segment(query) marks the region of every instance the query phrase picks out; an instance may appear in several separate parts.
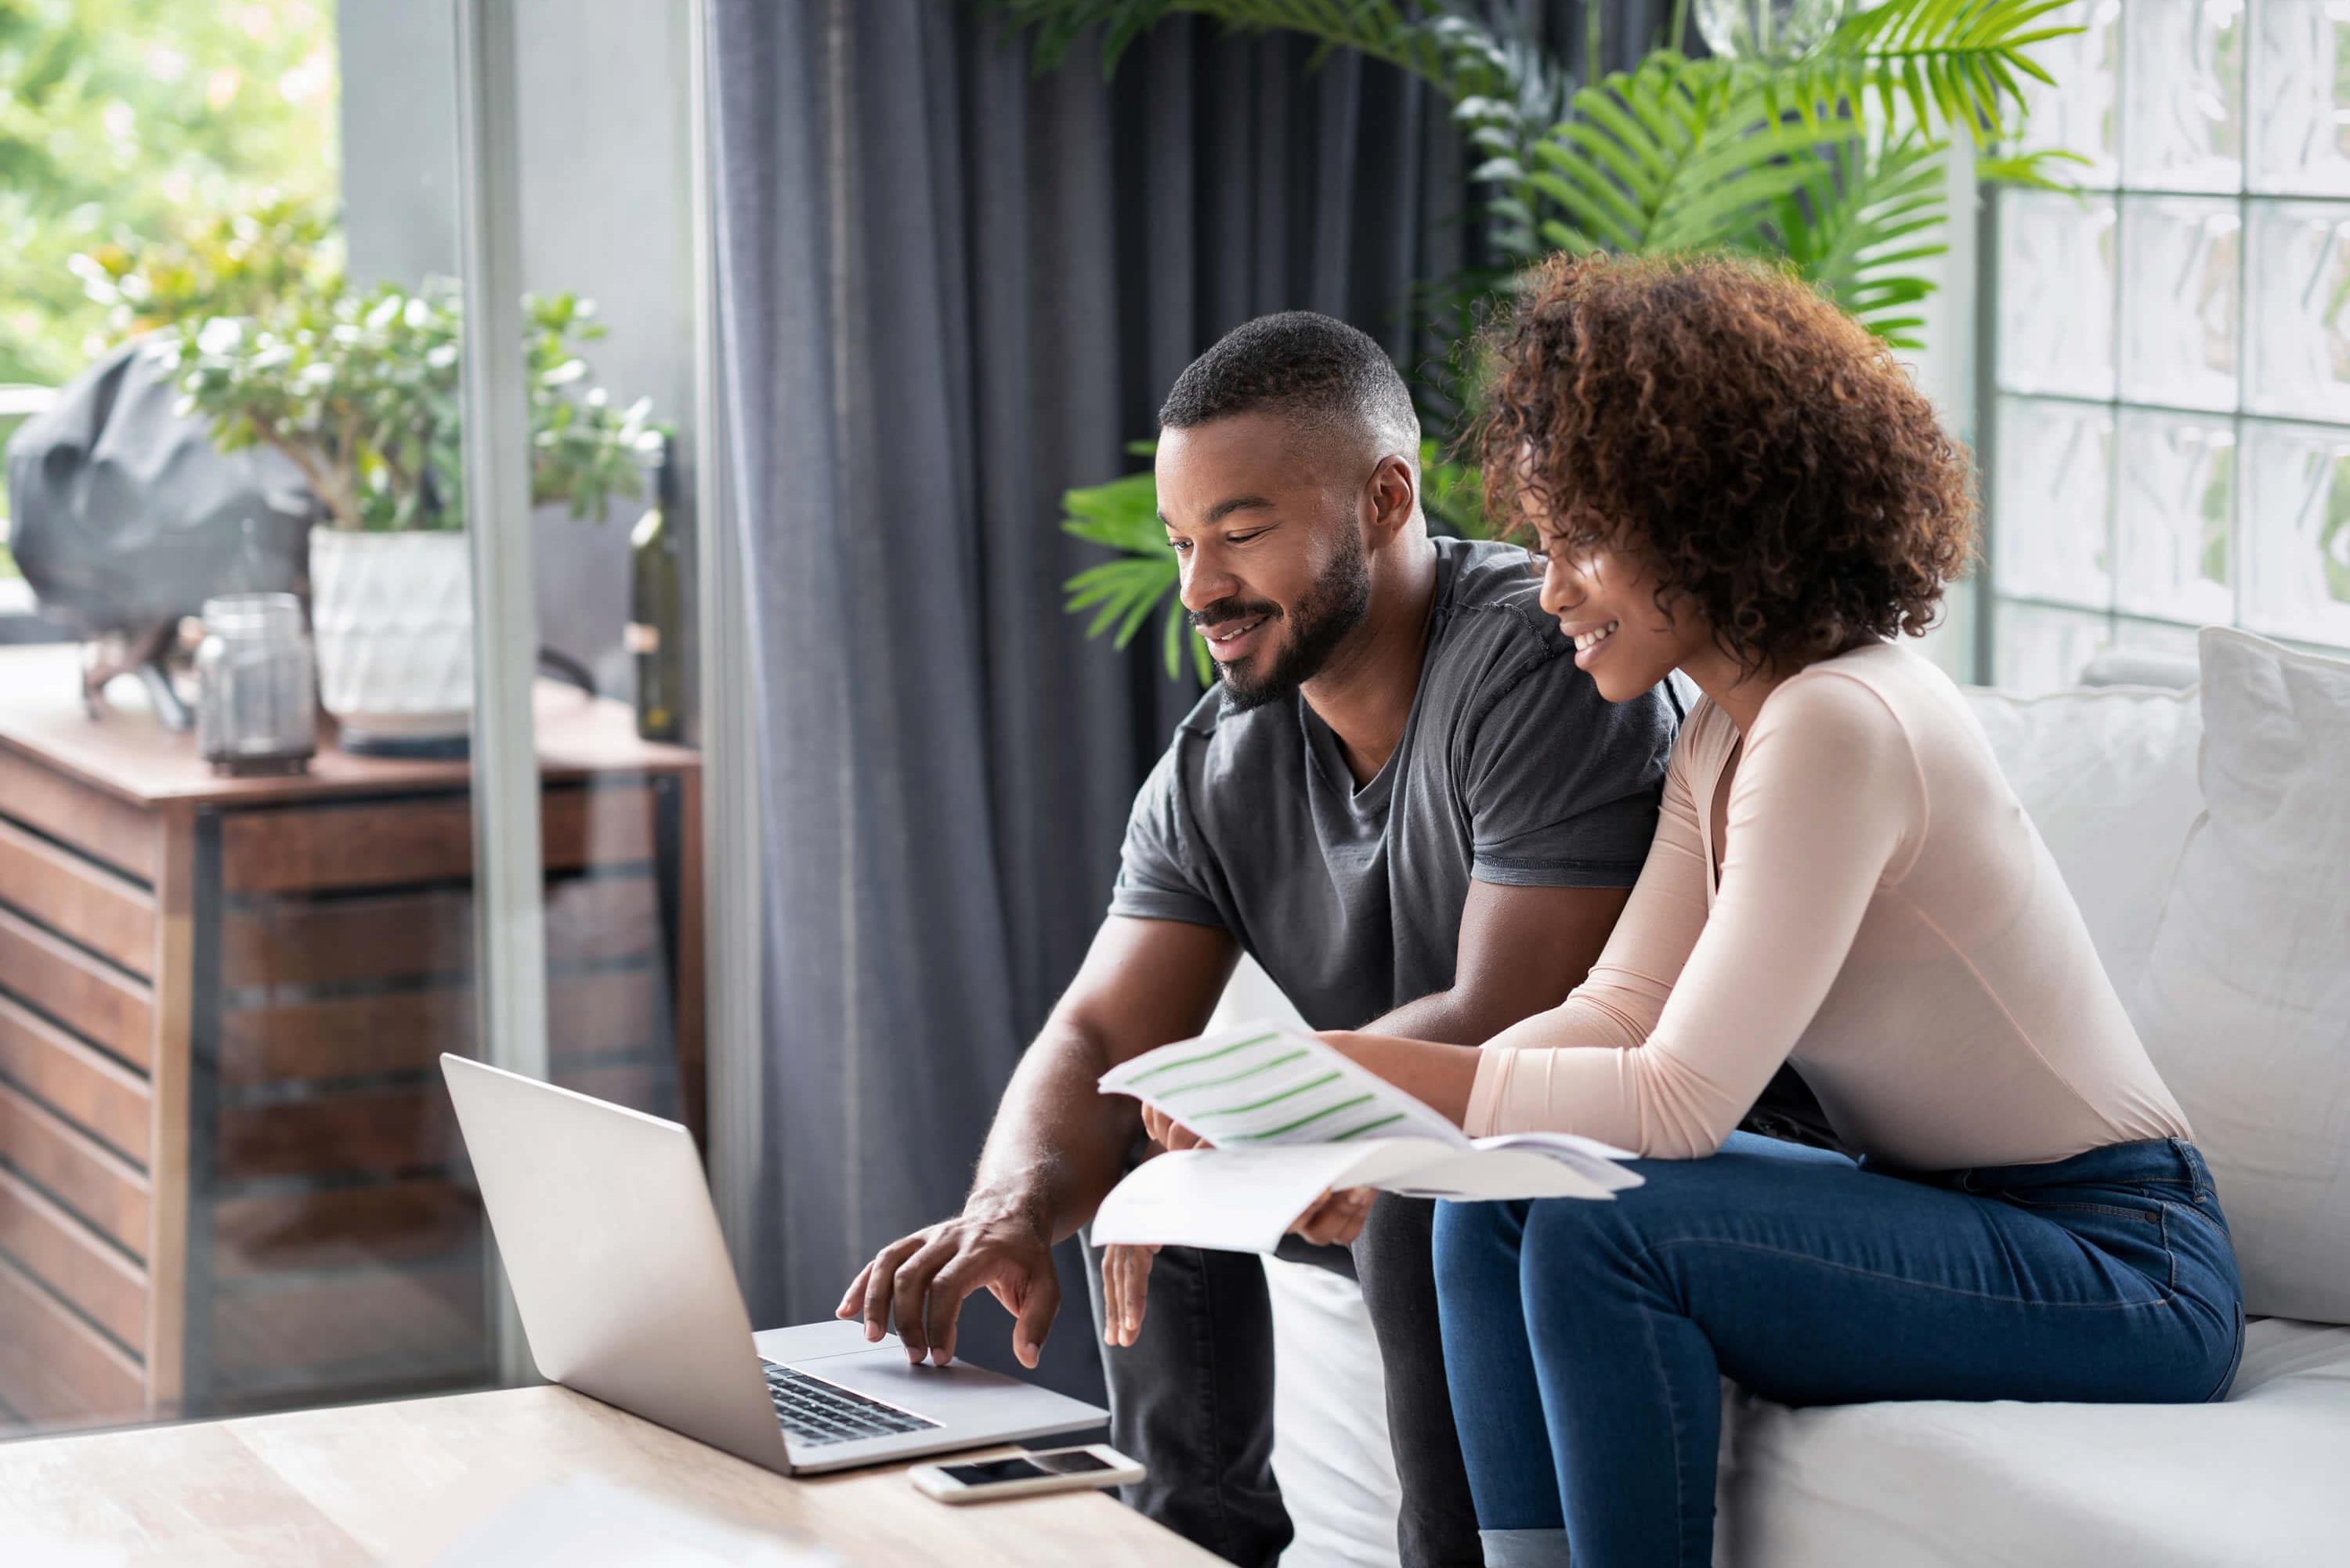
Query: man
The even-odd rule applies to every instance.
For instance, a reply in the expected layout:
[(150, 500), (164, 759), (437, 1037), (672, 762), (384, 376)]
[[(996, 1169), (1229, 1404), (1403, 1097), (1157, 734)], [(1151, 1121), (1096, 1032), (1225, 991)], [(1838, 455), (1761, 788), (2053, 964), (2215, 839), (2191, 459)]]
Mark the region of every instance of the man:
[[(1181, 597), (1222, 679), (1186, 720), (1135, 803), (1110, 909), (1080, 971), (1008, 1085), (963, 1213), (889, 1244), (858, 1274), (838, 1309), (877, 1338), (893, 1319), (911, 1357), (951, 1358), (962, 1300), (984, 1286), (1015, 1314), (1014, 1353), (1030, 1366), (1059, 1305), (1049, 1248), (1081, 1226), (1140, 1151), (1143, 1129), (1132, 1100), (1099, 1095), (1095, 1080), (1113, 1064), (1202, 1029), (1242, 950), (1253, 954), (1311, 1023), (1473, 1044), (1564, 999), (1597, 956), (1647, 854), (1679, 707), (1664, 690), (1611, 707), (1575, 668), (1517, 547), (1430, 537), (1419, 497), (1419, 429), (1404, 383), (1371, 338), (1327, 317), (1297, 311), (1253, 320), (1222, 338), (1180, 377), (1163, 407), (1156, 470), (1161, 517), (1180, 560)], [(1236, 1564), (1272, 1563), (1292, 1533), (1271, 1475), (1272, 1330), (1262, 1264), (1253, 1255), (1171, 1249), (1090, 1257), (1118, 1446), (1149, 1467), (1129, 1501)], [(1336, 1199), (1305, 1224), (1296, 1251), (1359, 1275), (1381, 1350), (1403, 1501), (1399, 1540), (1406, 1563), (1477, 1563), (1479, 1543), (1443, 1377), (1429, 1251), (1430, 1203), (1383, 1196), (1364, 1215)]]

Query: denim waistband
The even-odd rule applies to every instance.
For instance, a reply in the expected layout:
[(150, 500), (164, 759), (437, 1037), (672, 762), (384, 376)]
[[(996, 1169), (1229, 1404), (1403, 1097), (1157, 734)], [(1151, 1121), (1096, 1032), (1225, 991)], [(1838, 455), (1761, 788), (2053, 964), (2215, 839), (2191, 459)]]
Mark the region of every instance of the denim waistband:
[(2214, 1194), (2210, 1171), (2199, 1151), (2189, 1141), (2176, 1137), (2116, 1143), (2056, 1161), (2004, 1166), (1969, 1168), (1932, 1172), (1888, 1170), (1909, 1179), (1972, 1192), (2011, 1191), (2064, 1186), (2160, 1183), (2179, 1186), (2197, 1202), (2210, 1200)]

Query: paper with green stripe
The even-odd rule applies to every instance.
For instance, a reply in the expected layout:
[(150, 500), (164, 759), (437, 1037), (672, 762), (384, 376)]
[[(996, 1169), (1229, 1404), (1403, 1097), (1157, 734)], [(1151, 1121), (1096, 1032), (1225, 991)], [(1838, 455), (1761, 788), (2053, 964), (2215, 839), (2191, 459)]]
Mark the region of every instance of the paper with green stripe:
[(1130, 1095), (1196, 1132), (1214, 1147), (1148, 1159), (1113, 1190), (1096, 1216), (1091, 1231), (1096, 1243), (1142, 1242), (1269, 1251), (1316, 1197), (1336, 1187), (1368, 1187), (1416, 1195), (1471, 1199), (1565, 1197), (1604, 1199), (1641, 1180), (1617, 1162), (1630, 1157), (1595, 1141), (1563, 1134), (1516, 1135), (1472, 1141), (1447, 1118), (1345, 1057), (1315, 1036), (1274, 1025), (1253, 1023), (1162, 1047), (1115, 1067), (1098, 1081), (1103, 1093)]

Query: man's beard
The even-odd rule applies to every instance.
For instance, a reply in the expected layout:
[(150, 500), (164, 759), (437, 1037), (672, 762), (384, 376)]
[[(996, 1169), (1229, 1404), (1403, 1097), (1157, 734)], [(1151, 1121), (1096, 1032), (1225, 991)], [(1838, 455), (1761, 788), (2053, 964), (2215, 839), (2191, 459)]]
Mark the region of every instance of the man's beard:
[(1216, 602), (1191, 618), (1195, 626), (1226, 623), (1263, 616), (1289, 620), (1289, 633), (1271, 668), (1260, 678), (1245, 674), (1233, 665), (1217, 663), (1228, 709), (1242, 712), (1286, 698), (1316, 675), (1343, 639), (1364, 619), (1370, 601), (1370, 577), (1359, 535), (1351, 527), (1342, 530), (1339, 554), (1300, 597), (1294, 610), (1285, 614), (1269, 603), (1228, 599)]

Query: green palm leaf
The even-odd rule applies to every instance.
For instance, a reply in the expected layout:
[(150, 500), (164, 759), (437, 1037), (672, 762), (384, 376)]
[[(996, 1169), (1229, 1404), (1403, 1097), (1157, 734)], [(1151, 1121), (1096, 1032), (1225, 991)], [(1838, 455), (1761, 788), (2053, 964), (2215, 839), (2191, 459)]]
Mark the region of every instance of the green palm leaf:
[(1745, 62), (1734, 68), (1754, 80), (1774, 111), (1791, 112), (1814, 128), (1843, 119), (1859, 128), (1874, 111), (1891, 128), (1908, 109), (1911, 129), (1933, 138), (1963, 130), (1980, 144), (2008, 130), (2022, 108), (2022, 77), (2054, 84), (2028, 52), (2039, 43), (2081, 30), (2049, 22), (2068, 0), (1886, 0), (1847, 17), (1813, 53), (1794, 61)]
[(1884, 142), (1852, 137), (1814, 160), (1804, 183), (1775, 202), (1766, 227), (1768, 240), (1806, 277), (1877, 335), (1897, 348), (1918, 348), (1917, 306), (1933, 292), (1933, 282), (1913, 270), (1918, 264), (1943, 254), (1948, 247), (1936, 239), (1947, 216), (1943, 147), (1913, 133)]
[(1559, 249), (1643, 254), (1693, 249), (1753, 249), (1762, 213), (1814, 177), (1814, 134), (1770, 112), (1761, 88), (1714, 62), (1691, 62), (1660, 52), (1632, 73), (1617, 73), (1573, 96), (1574, 118), (1559, 125), (1534, 149), (1539, 170), (1533, 182), (1549, 209), (1540, 232)]

